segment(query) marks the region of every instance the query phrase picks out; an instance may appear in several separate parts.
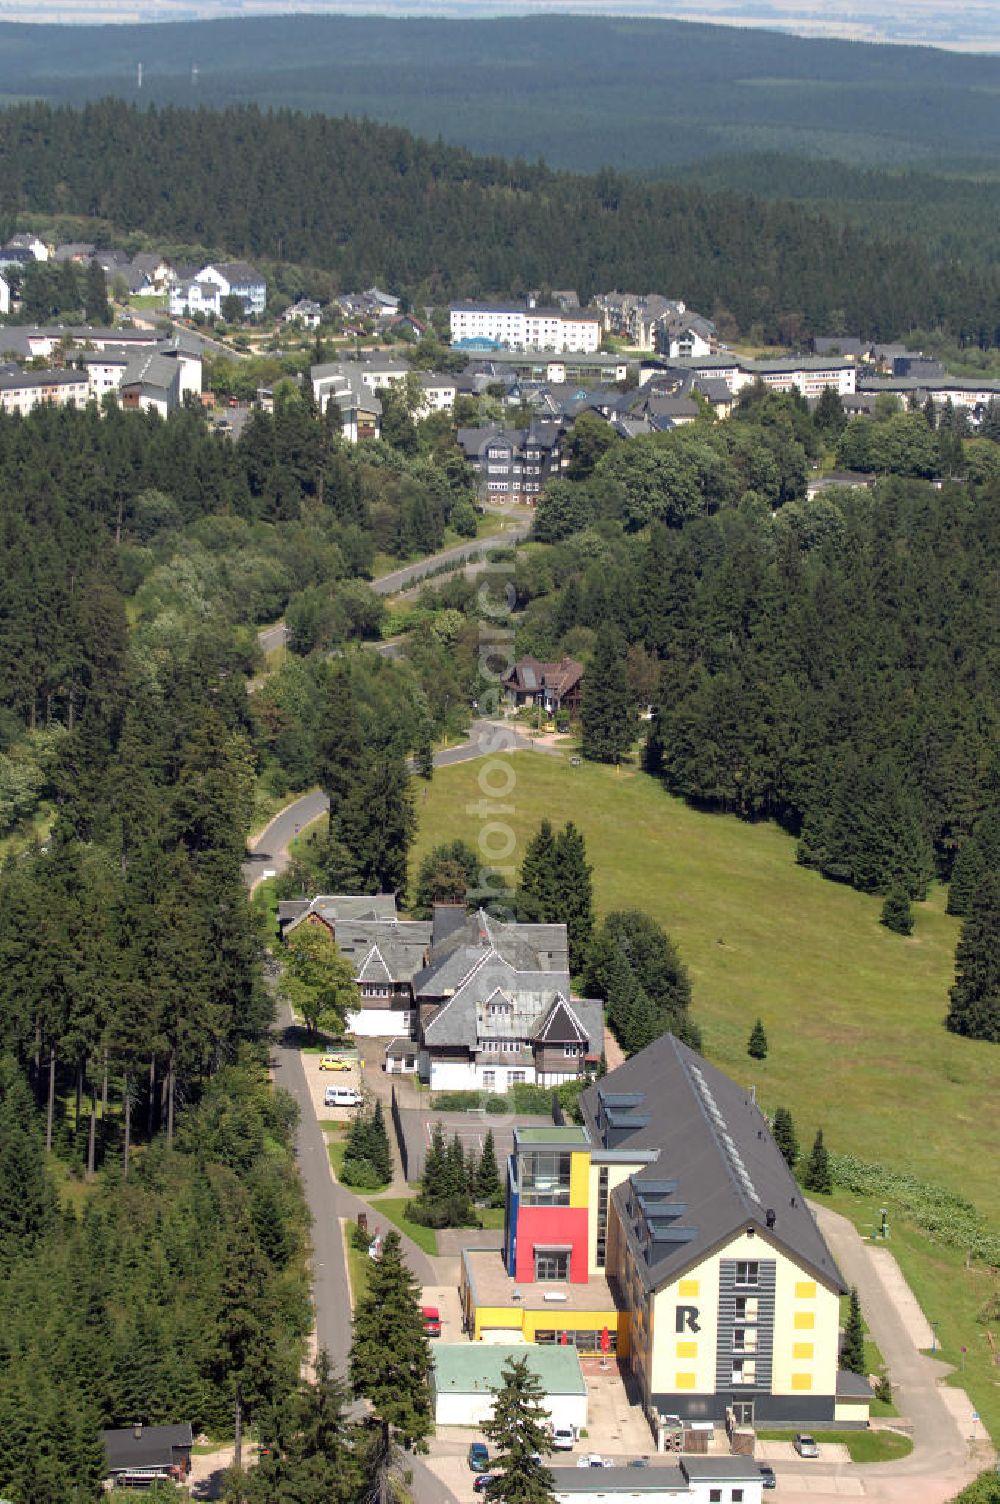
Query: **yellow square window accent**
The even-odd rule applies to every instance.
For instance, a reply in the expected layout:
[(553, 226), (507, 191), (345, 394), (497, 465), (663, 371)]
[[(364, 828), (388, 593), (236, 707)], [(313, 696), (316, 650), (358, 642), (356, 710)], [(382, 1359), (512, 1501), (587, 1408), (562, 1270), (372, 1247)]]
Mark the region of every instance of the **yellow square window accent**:
[(793, 1344), (793, 1357), (796, 1359), (812, 1359), (814, 1356), (814, 1345), (810, 1342), (797, 1342)]
[(693, 1341), (681, 1341), (677, 1343), (676, 1352), (677, 1358), (696, 1358), (698, 1354), (698, 1350), (697, 1343)]
[(700, 1283), (698, 1279), (680, 1279), (678, 1286), (678, 1294), (682, 1297), (697, 1297), (700, 1293)]
[(811, 1312), (796, 1312), (794, 1315), (794, 1328), (797, 1330), (813, 1330), (815, 1325), (815, 1313)]
[(795, 1285), (795, 1297), (798, 1299), (813, 1299), (816, 1297), (817, 1289), (815, 1281), (798, 1281)]
[(793, 1373), (791, 1377), (791, 1387), (793, 1391), (807, 1391), (812, 1389), (812, 1375), (807, 1373)]
[(694, 1389), (696, 1385), (696, 1377), (695, 1373), (689, 1372), (677, 1372), (675, 1379), (675, 1386), (677, 1390), (688, 1389)]

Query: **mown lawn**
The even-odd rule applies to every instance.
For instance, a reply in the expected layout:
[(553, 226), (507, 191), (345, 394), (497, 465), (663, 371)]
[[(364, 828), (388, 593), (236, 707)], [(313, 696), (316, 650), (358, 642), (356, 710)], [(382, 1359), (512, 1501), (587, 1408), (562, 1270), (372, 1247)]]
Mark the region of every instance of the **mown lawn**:
[(433, 1256), (437, 1254), (437, 1238), (435, 1230), (409, 1221), (405, 1214), (405, 1209), (411, 1197), (380, 1197), (370, 1202), (373, 1213), (383, 1215), (398, 1228), (426, 1253)]
[(358, 1302), (367, 1291), (371, 1261), (367, 1253), (355, 1248), (352, 1239), (352, 1224), (348, 1223), (344, 1227), (343, 1231), (352, 1303), (352, 1307), (356, 1309)]
[[(545, 815), (558, 825), (572, 818), (585, 834), (598, 912), (632, 906), (651, 912), (672, 934), (692, 975), (695, 1017), (703, 1030), (706, 1055), (734, 1077), (755, 1087), (766, 1111), (783, 1104), (792, 1111), (799, 1138), (806, 1150), (820, 1125), (831, 1148), (906, 1169), (926, 1179), (962, 1189), (996, 1225), (1000, 1225), (995, 1189), (996, 1145), (1000, 1138), (1000, 1050), (948, 1034), (943, 1025), (959, 923), (944, 914), (945, 891), (937, 888), (915, 911), (915, 934), (903, 939), (879, 925), (880, 902), (795, 865), (795, 841), (771, 824), (754, 825), (693, 811), (643, 774), (524, 753), (508, 759), (516, 782), (501, 803), (512, 810), (492, 817), (470, 812), (484, 798), (478, 779), (491, 762), (476, 762), (439, 769), (419, 807), (420, 826), (410, 872), (433, 843), (461, 836), (475, 845), (488, 819), (509, 826), (517, 840), (509, 861), (516, 872), (527, 839)], [(757, 1015), (765, 1022), (770, 1052), (762, 1063), (748, 1058), (745, 1043)], [(493, 788), (502, 787), (504, 778), (494, 765)]]

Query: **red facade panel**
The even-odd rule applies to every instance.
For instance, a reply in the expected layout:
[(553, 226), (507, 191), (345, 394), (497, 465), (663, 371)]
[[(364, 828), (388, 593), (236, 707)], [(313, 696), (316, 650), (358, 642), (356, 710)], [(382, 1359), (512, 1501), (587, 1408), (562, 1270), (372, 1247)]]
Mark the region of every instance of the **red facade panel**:
[(588, 1212), (586, 1208), (552, 1207), (522, 1207), (519, 1211), (517, 1227), (516, 1278), (519, 1282), (530, 1283), (535, 1281), (535, 1265), (534, 1252), (537, 1247), (570, 1249), (570, 1283), (586, 1283), (588, 1278)]

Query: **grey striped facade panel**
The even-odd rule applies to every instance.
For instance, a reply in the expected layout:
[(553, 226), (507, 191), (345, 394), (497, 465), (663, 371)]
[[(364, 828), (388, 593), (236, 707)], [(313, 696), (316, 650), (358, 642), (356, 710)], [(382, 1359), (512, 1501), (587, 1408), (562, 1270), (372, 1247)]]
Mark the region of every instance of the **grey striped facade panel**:
[[(754, 1398), (759, 1395), (770, 1393), (772, 1380), (776, 1269), (775, 1260), (757, 1260), (758, 1282), (754, 1288), (736, 1286), (737, 1260), (722, 1259), (719, 1268), (719, 1302), (717, 1322), (716, 1389), (719, 1394), (733, 1393), (739, 1397)], [(755, 1354), (742, 1354), (733, 1348), (733, 1336), (736, 1323), (736, 1299), (744, 1295), (756, 1297), (758, 1304), (756, 1325), (757, 1349)], [(734, 1356), (754, 1357), (756, 1365), (754, 1382), (734, 1386), (732, 1380), (732, 1363)]]

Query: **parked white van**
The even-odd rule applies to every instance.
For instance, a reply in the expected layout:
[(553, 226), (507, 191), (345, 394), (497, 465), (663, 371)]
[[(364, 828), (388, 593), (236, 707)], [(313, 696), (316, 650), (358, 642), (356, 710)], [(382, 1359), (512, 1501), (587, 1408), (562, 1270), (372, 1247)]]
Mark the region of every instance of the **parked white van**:
[(362, 1095), (356, 1088), (347, 1086), (331, 1085), (326, 1088), (324, 1096), (324, 1106), (330, 1108), (351, 1108), (360, 1106), (362, 1102)]

